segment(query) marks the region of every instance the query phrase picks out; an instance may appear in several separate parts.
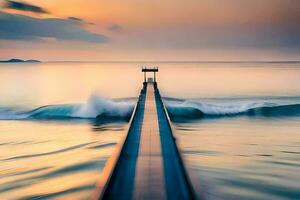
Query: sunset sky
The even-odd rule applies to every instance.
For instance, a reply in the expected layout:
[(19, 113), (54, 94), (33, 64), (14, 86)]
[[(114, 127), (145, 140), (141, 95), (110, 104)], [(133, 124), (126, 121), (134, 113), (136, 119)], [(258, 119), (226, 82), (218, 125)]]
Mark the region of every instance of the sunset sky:
[(18, 58), (29, 59), (39, 59), (45, 61), (74, 61), (78, 60), (93, 61), (140, 61), (144, 60), (167, 61), (242, 60), (300, 60), (300, 0), (178, 0), (52, 0), (36, 0), (16, 1), (0, 0), (0, 59)]

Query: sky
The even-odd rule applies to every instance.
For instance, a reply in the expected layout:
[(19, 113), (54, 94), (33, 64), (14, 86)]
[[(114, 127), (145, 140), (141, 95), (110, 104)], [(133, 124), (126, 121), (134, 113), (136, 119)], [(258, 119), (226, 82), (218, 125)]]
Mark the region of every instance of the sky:
[(18, 58), (25, 59), (38, 59), (44, 61), (240, 61), (300, 60), (300, 0), (294, 0), (162, 0), (42, 0), (28, 0), (24, 1), (12, 0), (0, 0), (0, 59)]

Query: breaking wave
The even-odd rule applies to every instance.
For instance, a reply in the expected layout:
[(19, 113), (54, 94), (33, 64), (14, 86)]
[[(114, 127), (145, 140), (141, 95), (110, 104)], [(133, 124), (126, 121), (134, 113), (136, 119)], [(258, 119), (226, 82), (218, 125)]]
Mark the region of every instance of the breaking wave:
[(225, 117), (245, 115), (246, 116), (252, 116), (275, 117), (300, 116), (300, 101), (295, 101), (269, 100), (242, 100), (237, 101), (233, 100), (209, 102), (210, 101), (202, 102), (199, 100), (179, 100), (174, 99), (170, 100), (164, 100), (169, 114), (172, 120), (180, 120), (185, 119), (189, 120), (193, 119), (210, 118)]
[[(270, 98), (260, 99), (187, 99), (165, 98), (163, 99), (170, 116), (173, 121), (194, 120), (205, 118), (234, 117), (232, 116), (247, 116), (252, 117), (256, 116), (271, 117), (279, 117), (300, 116), (300, 96), (299, 98), (281, 99), (274, 99)], [(111, 122), (116, 121), (128, 121), (132, 113), (136, 99), (125, 99), (113, 100), (104, 98), (96, 95), (92, 95), (85, 104), (72, 104), (50, 105), (42, 106), (29, 111), (11, 108), (0, 108), (0, 120), (22, 120), (26, 119), (45, 120), (87, 119), (91, 119), (107, 121)]]
[(114, 119), (123, 120), (128, 120), (130, 117), (134, 107), (134, 101), (129, 99), (117, 100), (110, 100), (96, 95), (92, 95), (86, 103), (82, 104), (72, 104), (54, 105), (50, 105), (44, 106), (28, 111), (21, 111), (17, 109), (9, 108), (0, 108), (0, 120), (10, 120), (33, 119), (52, 119), (56, 120), (61, 119), (95, 119), (116, 120)]

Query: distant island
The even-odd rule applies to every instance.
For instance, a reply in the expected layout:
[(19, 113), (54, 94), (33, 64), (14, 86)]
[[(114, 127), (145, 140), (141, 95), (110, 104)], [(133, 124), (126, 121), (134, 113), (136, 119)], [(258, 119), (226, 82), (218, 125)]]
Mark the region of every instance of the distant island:
[(14, 58), (12, 59), (0, 61), (0, 63), (25, 63), (23, 62), (28, 63), (38, 63), (42, 61), (36, 60), (28, 60), (16, 59)]

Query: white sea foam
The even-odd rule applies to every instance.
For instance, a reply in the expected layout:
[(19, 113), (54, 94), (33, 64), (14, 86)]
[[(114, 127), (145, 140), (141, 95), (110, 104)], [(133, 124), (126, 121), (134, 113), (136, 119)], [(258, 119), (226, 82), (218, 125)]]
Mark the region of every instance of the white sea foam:
[(114, 116), (125, 117), (129, 115), (132, 111), (134, 103), (131, 101), (113, 101), (96, 95), (92, 95), (89, 99), (87, 103), (74, 107), (72, 114), (71, 113), (72, 117), (89, 118), (95, 118), (98, 116), (103, 115)]
[(48, 105), (44, 106), (28, 111), (20, 111), (20, 109), (6, 108), (0, 108), (0, 120), (10, 120), (33, 119), (51, 119), (74, 118), (87, 118), (106, 117), (123, 118), (130, 117), (134, 106), (134, 101), (130, 100), (120, 100), (116, 101), (109, 99), (104, 98), (96, 95), (92, 95), (86, 103), (80, 104), (72, 104), (52, 105)]
[(216, 117), (238, 115), (250, 115), (275, 116), (300, 115), (300, 99), (292, 99), (288, 100), (276, 99), (271, 99), (267, 100), (263, 99), (246, 99), (242, 100), (226, 99), (214, 101), (200, 100), (171, 100), (164, 100), (169, 113), (173, 118), (191, 118)]

